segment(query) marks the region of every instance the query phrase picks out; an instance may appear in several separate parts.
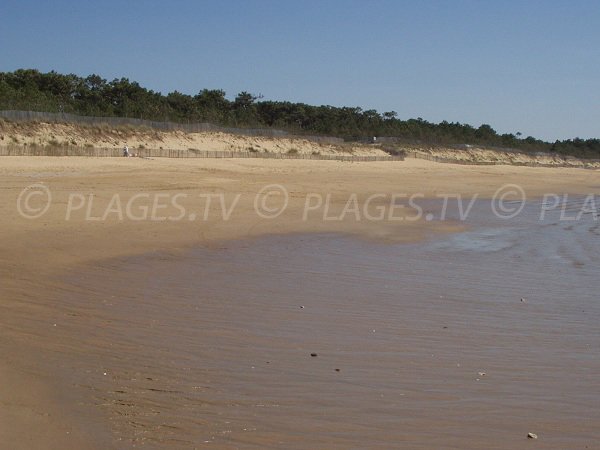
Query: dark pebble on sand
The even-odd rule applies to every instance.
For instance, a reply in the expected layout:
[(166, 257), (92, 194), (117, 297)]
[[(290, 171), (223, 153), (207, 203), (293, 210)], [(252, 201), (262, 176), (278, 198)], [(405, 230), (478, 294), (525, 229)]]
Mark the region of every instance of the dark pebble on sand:
[(317, 353), (311, 353), (310, 356), (313, 357), (317, 357), (318, 356)]

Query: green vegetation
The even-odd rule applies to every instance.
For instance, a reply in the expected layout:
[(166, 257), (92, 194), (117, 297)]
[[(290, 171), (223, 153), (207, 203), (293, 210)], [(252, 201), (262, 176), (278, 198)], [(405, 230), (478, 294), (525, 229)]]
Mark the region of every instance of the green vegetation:
[(220, 125), (238, 127), (273, 127), (300, 134), (317, 134), (339, 137), (349, 140), (369, 139), (373, 136), (394, 138), (401, 143), (428, 145), (457, 145), (466, 144), (519, 149), (530, 152), (550, 152), (588, 158), (600, 158), (600, 139), (572, 139), (548, 143), (530, 136), (523, 139), (520, 134), (498, 134), (491, 126), (484, 124), (477, 128), (467, 124), (443, 122), (436, 124), (420, 118), (401, 120), (394, 111), (381, 113), (356, 107), (315, 106), (299, 103), (276, 101), (263, 101), (248, 92), (240, 92), (233, 101), (227, 99), (223, 90), (203, 90), (193, 96), (174, 91), (166, 95), (141, 87), (138, 83), (124, 78), (108, 81), (95, 74), (84, 78), (72, 74), (64, 75), (55, 72), (41, 73), (36, 70), (18, 70), (14, 72), (0, 73), (0, 109), (6, 109), (72, 113), (80, 115), (130, 117), (161, 121), (186, 122), (209, 122)]

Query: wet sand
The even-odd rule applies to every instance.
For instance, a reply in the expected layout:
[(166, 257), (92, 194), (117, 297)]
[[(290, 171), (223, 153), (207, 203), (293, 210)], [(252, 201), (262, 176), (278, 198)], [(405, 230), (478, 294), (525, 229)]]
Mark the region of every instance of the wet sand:
[[(558, 237), (571, 236), (565, 249), (557, 245), (557, 235), (543, 231), (561, 226), (543, 223), (532, 233), (476, 222), (467, 230), (454, 222), (409, 224), (295, 223), (291, 218), (249, 227), (247, 220), (231, 224), (65, 223), (54, 210), (43, 222), (17, 219), (6, 200), (2, 260), (2, 337), (3, 385), (3, 442), (15, 442), (14, 448), (76, 448), (100, 447), (195, 448), (205, 444), (220, 448), (253, 447), (334, 448), (406, 446), (412, 448), (451, 447), (515, 448), (525, 444), (528, 431), (536, 432), (547, 448), (583, 448), (598, 441), (598, 358), (597, 253), (586, 243), (595, 242), (593, 230), (564, 227)], [(45, 181), (58, 187), (58, 201), (74, 186), (95, 191), (101, 197), (115, 189), (135, 191), (164, 183), (172, 190), (210, 186), (252, 192), (255, 186), (280, 179), (297, 194), (319, 188), (319, 177), (327, 176), (327, 189), (338, 193), (417, 190), (422, 176), (427, 175), (429, 195), (441, 188), (494, 192), (498, 182), (523, 178), (526, 188), (538, 192), (552, 180), (556, 189), (582, 193), (598, 185), (596, 174), (542, 169), (456, 168), (462, 179), (452, 182), (448, 167), (419, 162), (384, 170), (376, 165), (269, 164), (275, 167), (247, 165), (204, 167), (163, 167), (163, 175), (134, 168), (109, 170), (77, 164), (65, 172), (52, 167)], [(15, 196), (34, 177), (13, 169), (3, 183), (5, 200)], [(39, 435), (27, 435), (16, 426), (34, 421), (42, 416)], [(547, 237), (538, 246), (528, 245), (537, 234)], [(38, 395), (24, 396), (22, 392), (39, 385)], [(339, 235), (335, 230), (369, 238), (365, 240)], [(557, 172), (575, 177), (555, 180)], [(444, 231), (468, 231), (454, 235), (439, 234)]]

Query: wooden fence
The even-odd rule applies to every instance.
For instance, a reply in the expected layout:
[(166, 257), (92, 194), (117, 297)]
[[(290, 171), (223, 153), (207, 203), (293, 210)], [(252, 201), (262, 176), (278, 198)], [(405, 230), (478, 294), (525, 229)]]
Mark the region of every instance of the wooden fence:
[[(149, 158), (247, 158), (280, 159), (325, 160), (356, 162), (389, 161), (403, 161), (405, 156), (369, 156), (347, 155), (276, 153), (249, 152), (215, 151), (156, 149), (136, 149), (138, 156)], [(53, 156), (57, 157), (64, 156), (97, 157), (122, 157), (122, 149), (114, 148), (98, 148), (69, 146), (59, 147), (48, 147), (9, 145), (0, 147), (0, 156)]]

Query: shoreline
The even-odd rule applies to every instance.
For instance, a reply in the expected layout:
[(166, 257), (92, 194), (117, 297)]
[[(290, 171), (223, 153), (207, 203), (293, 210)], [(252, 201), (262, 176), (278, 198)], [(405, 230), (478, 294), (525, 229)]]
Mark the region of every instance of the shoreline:
[[(53, 281), (57, 274), (76, 273), (78, 269), (114, 258), (165, 251), (174, 256), (197, 246), (216, 246), (228, 241), (277, 234), (341, 232), (364, 238), (395, 242), (415, 242), (429, 233), (450, 232), (461, 229), (457, 224), (416, 222), (387, 223), (352, 221), (323, 222), (317, 214), (308, 221), (299, 221), (307, 192), (333, 193), (332, 205), (342, 209), (348, 197), (354, 192), (365, 196), (375, 193), (404, 192), (408, 194), (423, 191), (425, 198), (432, 198), (444, 190), (450, 193), (492, 195), (501, 184), (520, 181), (531, 196), (550, 191), (586, 194), (599, 188), (600, 183), (594, 173), (572, 169), (550, 169), (499, 167), (470, 167), (443, 165), (422, 161), (411, 161), (388, 166), (384, 163), (364, 163), (360, 165), (318, 161), (158, 161), (130, 160), (104, 161), (98, 159), (17, 157), (0, 167), (3, 179), (0, 183), (3, 233), (0, 237), (4, 255), (0, 263), (0, 274), (7, 282), (2, 285), (2, 319), (3, 333), (10, 333), (15, 343), (25, 338), (30, 354), (20, 355), (16, 363), (3, 365), (1, 375), (10, 382), (12, 392), (0, 391), (0, 401), (9, 407), (4, 409), (1, 424), (10, 423), (7, 441), (17, 443), (26, 428), (33, 426), (46, 431), (29, 436), (33, 441), (23, 442), (21, 448), (44, 448), (49, 439), (61, 444), (49, 448), (77, 448), (86, 438), (86, 427), (93, 424), (88, 420), (79, 431), (71, 429), (68, 421), (58, 418), (65, 411), (76, 414), (70, 400), (56, 399), (51, 392), (45, 397), (43, 376), (27, 375), (19, 358), (35, 367), (36, 348), (43, 348), (44, 339), (52, 339), (51, 328), (33, 333), (31, 328), (21, 330), (19, 322), (24, 317), (38, 325), (50, 307), (44, 298), (60, 294), (60, 288)], [(106, 220), (87, 222), (80, 215), (65, 221), (64, 208), (71, 192), (93, 193), (101, 210), (107, 207), (113, 194), (118, 193), (128, 199), (141, 192), (164, 193), (224, 193), (228, 201), (240, 192), (239, 210), (230, 222), (214, 218), (201, 222), (187, 221), (167, 222)], [(271, 220), (262, 220), (254, 214), (252, 200), (261, 187), (272, 183), (285, 183), (290, 196), (290, 215)], [(52, 190), (55, 206), (41, 219), (25, 220), (16, 213), (15, 202), (23, 188), (37, 182), (45, 182)], [(182, 205), (197, 212), (196, 198), (189, 197)], [(24, 398), (28, 414), (20, 416), (18, 402)], [(48, 417), (39, 422), (40, 411), (50, 411)], [(11, 349), (3, 343), (0, 352), (10, 355)], [(15, 379), (21, 380), (23, 386), (15, 386)], [(28, 389), (36, 394), (28, 397)]]
[[(115, 323), (105, 323), (103, 327), (108, 327), (106, 331), (90, 333), (98, 337), (85, 337), (78, 346), (83, 353), (77, 357), (78, 364), (93, 368), (89, 383), (94, 389), (91, 392), (82, 392), (82, 398), (93, 394), (100, 412), (105, 413), (116, 431), (116, 436), (129, 443), (142, 444), (154, 448), (152, 442), (160, 442), (168, 447), (169, 437), (180, 439), (183, 447), (183, 442), (191, 442), (192, 436), (195, 435), (197, 440), (201, 436), (192, 431), (195, 427), (189, 428), (189, 412), (185, 421), (181, 415), (172, 413), (167, 406), (171, 401), (163, 397), (173, 391), (173, 402), (187, 388), (189, 389), (193, 382), (193, 386), (199, 385), (201, 390), (196, 392), (196, 387), (193, 387), (195, 401), (215, 405), (207, 410), (201, 407), (197, 420), (205, 426), (206, 414), (217, 413), (225, 414), (223, 410), (227, 406), (222, 404), (222, 395), (218, 393), (221, 392), (235, 404), (241, 401), (245, 405), (249, 401), (235, 396), (239, 388), (247, 389), (255, 383), (239, 384), (242, 380), (239, 380), (232, 387), (233, 391), (229, 395), (228, 382), (221, 383), (221, 380), (213, 378), (216, 374), (211, 375), (217, 368), (224, 369), (221, 364), (228, 368), (222, 375), (228, 380), (237, 373), (237, 376), (248, 376), (252, 378), (260, 391), (261, 382), (270, 385), (271, 382), (279, 380), (279, 376), (269, 381), (269, 374), (257, 365), (264, 362), (264, 359), (271, 360), (266, 362), (277, 366), (272, 366), (273, 369), (282, 365), (288, 367), (285, 371), (286, 377), (293, 386), (293, 374), (295, 370), (310, 370), (311, 365), (305, 366), (298, 352), (301, 347), (305, 352), (310, 349), (318, 349), (321, 363), (325, 363), (330, 370), (329, 364), (336, 364), (342, 367), (343, 377), (359, 376), (353, 373), (363, 366), (362, 358), (373, 358), (372, 363), (378, 363), (378, 357), (369, 356), (369, 353), (359, 353), (363, 355), (357, 365), (357, 361), (346, 360), (350, 356), (347, 349), (345, 351), (339, 348), (343, 341), (339, 341), (340, 338), (337, 333), (329, 334), (334, 326), (327, 325), (327, 317), (347, 313), (357, 331), (367, 327), (369, 332), (372, 325), (378, 329), (376, 335), (379, 338), (397, 328), (390, 329), (383, 318), (373, 321), (372, 312), (377, 311), (376, 305), (382, 306), (380, 303), (372, 303), (365, 305), (364, 311), (368, 315), (357, 321), (351, 319), (353, 315), (351, 312), (356, 308), (356, 299), (352, 300), (353, 294), (347, 291), (348, 296), (332, 296), (331, 300), (338, 298), (337, 304), (327, 305), (329, 302), (319, 302), (318, 296), (314, 299), (306, 296), (300, 296), (306, 308), (298, 317), (290, 310), (297, 313), (298, 296), (290, 291), (289, 298), (274, 297), (279, 299), (275, 302), (256, 299), (250, 303), (232, 301), (224, 306), (219, 305), (237, 290), (218, 282), (222, 262), (234, 272), (225, 276), (225, 279), (240, 281), (241, 286), (250, 286), (250, 292), (257, 293), (248, 282), (262, 272), (270, 279), (274, 267), (282, 267), (283, 271), (274, 273), (275, 280), (287, 272), (292, 272), (300, 275), (302, 272), (297, 270), (308, 263), (310, 273), (314, 273), (315, 269), (323, 280), (327, 275), (309, 262), (311, 259), (305, 259), (309, 255), (315, 255), (315, 261), (319, 260), (320, 256), (316, 256), (314, 251), (322, 248), (327, 253), (327, 245), (319, 245), (318, 242), (350, 242), (353, 248), (374, 249), (371, 256), (379, 254), (380, 251), (393, 253), (396, 248), (402, 254), (402, 249), (413, 248), (412, 252), (421, 250), (430, 251), (440, 245), (448, 245), (454, 239), (442, 236), (424, 243), (403, 244), (376, 243), (356, 239), (356, 236), (345, 235), (302, 234), (293, 236), (288, 235), (261, 237), (224, 242), (209, 246), (193, 247), (179, 254), (155, 252), (130, 257), (122, 257), (82, 265), (76, 273), (66, 274), (58, 280), (70, 287), (73, 283), (80, 288), (89, 289), (91, 304), (99, 304), (99, 300), (106, 298), (111, 312), (105, 317), (102, 312), (105, 308), (90, 308), (91, 305), (80, 303), (79, 294), (69, 295), (66, 301), (60, 301), (60, 308), (72, 314), (78, 315), (85, 311), (94, 317), (90, 322), (101, 324), (107, 319)], [(451, 331), (446, 343), (453, 352), (444, 357), (449, 363), (454, 358), (465, 366), (476, 367), (492, 372), (487, 374), (493, 377), (489, 379), (487, 389), (492, 389), (492, 385), (501, 390), (508, 387), (502, 383), (496, 384), (503, 379), (510, 378), (511, 372), (517, 373), (527, 367), (524, 360), (520, 360), (518, 365), (506, 359), (510, 354), (498, 355), (492, 350), (489, 356), (494, 356), (485, 364), (478, 356), (474, 359), (464, 357), (463, 351), (470, 352), (449, 337), (456, 333), (464, 319), (464, 313), (470, 316), (472, 307), (476, 307), (473, 317), (470, 317), (469, 323), (460, 333), (464, 333), (468, 343), (472, 332), (480, 339), (484, 339), (490, 326), (501, 329), (506, 326), (510, 328), (515, 324), (498, 325), (493, 318), (485, 327), (470, 322), (473, 319), (477, 322), (481, 320), (481, 315), (487, 308), (484, 304), (473, 305), (453, 319), (448, 314), (458, 314), (453, 310), (452, 304), (443, 307), (442, 302), (430, 299), (422, 304), (438, 303), (438, 311), (431, 311), (424, 306), (425, 310), (420, 309), (418, 299), (424, 300), (429, 296), (427, 294), (434, 294), (436, 289), (431, 290), (431, 286), (407, 285), (413, 301), (402, 306), (401, 315), (410, 314), (408, 311), (415, 308), (423, 312), (429, 311), (424, 318), (421, 314), (413, 318), (413, 320), (425, 320), (425, 323), (437, 323), (440, 329), (442, 324), (450, 325)], [(190, 282), (191, 278), (185, 277), (189, 267), (199, 266), (200, 274), (205, 269), (216, 263), (213, 275), (207, 275), (207, 279), (212, 279), (208, 293), (212, 293), (215, 286), (224, 291), (223, 297), (218, 297), (202, 306), (202, 313), (197, 318), (189, 308), (191, 305), (180, 300), (190, 288), (186, 281)], [(575, 438), (573, 422), (583, 412), (571, 406), (564, 418), (570, 425), (561, 428), (562, 434), (548, 427), (548, 422), (557, 418), (556, 409), (552, 408), (548, 415), (540, 413), (538, 417), (527, 417), (527, 428), (542, 433), (550, 448), (562, 448), (558, 442)], [(466, 432), (469, 427), (459, 428), (452, 439), (456, 439), (456, 445), (462, 442), (462, 448), (480, 447), (473, 444), (484, 440), (489, 443), (487, 433), (505, 433), (513, 448), (516, 441), (525, 436), (519, 436), (520, 426), (515, 426), (515, 418), (502, 420), (501, 432), (496, 428), (497, 424), (487, 422), (487, 430), (483, 420), (481, 429)], [(307, 346), (304, 343), (300, 347), (284, 345), (284, 351), (276, 341), (272, 345), (264, 340), (265, 329), (278, 330), (277, 323), (289, 316), (290, 325), (302, 326), (319, 333), (327, 333), (319, 338), (311, 333), (308, 339), (313, 343)], [(198, 367), (191, 369), (193, 362), (187, 358), (182, 357), (187, 354), (179, 346), (173, 346), (178, 338), (169, 338), (168, 329), (177, 329), (186, 337), (193, 331), (189, 327), (194, 324), (201, 325), (209, 333), (193, 332), (193, 336), (200, 338), (201, 346), (212, 349), (208, 353), (197, 355), (197, 363), (202, 368), (199, 373), (203, 375), (199, 378), (196, 375), (189, 378), (188, 373), (198, 372)], [(521, 327), (531, 331), (535, 335), (544, 335), (549, 331), (536, 325), (534, 329), (532, 323), (534, 317), (545, 309), (533, 290), (527, 294), (533, 304), (531, 307), (522, 307), (495, 305), (492, 310), (498, 313), (523, 316)], [(134, 336), (139, 336), (139, 326), (150, 327), (144, 334), (144, 347), (130, 347), (135, 341), (119, 344), (117, 341), (129, 336), (130, 329)], [(110, 344), (110, 354), (104, 354), (101, 348), (88, 346), (100, 338), (100, 344), (103, 340), (102, 336), (115, 334), (114, 343), (116, 347)], [(447, 366), (431, 367), (430, 375), (424, 373), (421, 376), (428, 377), (430, 383), (440, 377), (458, 375), (447, 373)], [(458, 396), (452, 391), (444, 393), (443, 386), (430, 386), (438, 392), (429, 399), (435, 401), (434, 399), (452, 401)], [(440, 339), (438, 327), (429, 327), (415, 333), (423, 339)], [(284, 255), (293, 256), (296, 252), (301, 252), (305, 244), (314, 250), (306, 250), (306, 255), (295, 255), (295, 260), (289, 261), (289, 267), (284, 268), (278, 262)], [(246, 274), (236, 271), (235, 268), (247, 267), (248, 262), (255, 262), (260, 267), (272, 259), (271, 265), (258, 270), (252, 269)], [(263, 257), (256, 260), (253, 257), (250, 261), (245, 254), (255, 252), (255, 249), (270, 252), (273, 249), (273, 254), (265, 261)], [(256, 314), (262, 315), (260, 311), (271, 315), (271, 311), (282, 311), (285, 314), (277, 320), (257, 319)], [(516, 386), (526, 398), (533, 386), (513, 379)], [(261, 405), (268, 405), (275, 400), (266, 391), (253, 401), (259, 400)], [(317, 385), (309, 391), (319, 391), (319, 381), (326, 381), (328, 372), (314, 374)], [(577, 442), (584, 442), (594, 436), (588, 427), (581, 428), (582, 435)], [(155, 294), (150, 294), (150, 298), (137, 296), (150, 288), (153, 291), (157, 288), (163, 292), (163, 296), (155, 297)], [(259, 325), (259, 340), (248, 340), (250, 337), (242, 338), (248, 334), (248, 331)], [(285, 430), (273, 424), (273, 435), (279, 435), (283, 439), (290, 436)], [(164, 415), (155, 419), (147, 415), (148, 408), (163, 410)], [(529, 357), (535, 366), (537, 358), (531, 353), (536, 351), (528, 346), (521, 351)], [(225, 429), (241, 429), (240, 420), (249, 420), (233, 415), (234, 424)], [(497, 294), (503, 300), (500, 303), (516, 301), (513, 295)], [(69, 374), (64, 378), (78, 384), (78, 371)], [(256, 380), (251, 373), (249, 364), (257, 364), (256, 370), (261, 372)], [(272, 439), (248, 441), (268, 447)], [(364, 273), (366, 280), (373, 276), (378, 280), (385, 273)], [(338, 345), (328, 345), (322, 338), (329, 335)], [(158, 424), (179, 428), (181, 431), (170, 432), (168, 427), (161, 430)], [(59, 327), (65, 326), (74, 319), (68, 317), (61, 319), (64, 323), (59, 322)], [(179, 322), (172, 322), (174, 316), (186, 319), (180, 323), (181, 328), (176, 327)], [(111, 292), (123, 296), (121, 300), (108, 298)], [(181, 282), (172, 287), (165, 287), (174, 281), (172, 275), (181, 278), (174, 278)], [(460, 297), (460, 301), (466, 301), (468, 304), (474, 300), (473, 297)], [(426, 442), (434, 435), (439, 439), (440, 430), (427, 437), (423, 436)], [(207, 288), (204, 282), (197, 282), (196, 289), (201, 288), (203, 290)], [(577, 372), (584, 375), (586, 370), (590, 370), (584, 362), (583, 367)], [(409, 382), (409, 372), (404, 376), (404, 382), (400, 383), (404, 389), (408, 387), (404, 386), (404, 382)], [(218, 313), (214, 316), (216, 307), (217, 311), (227, 311), (227, 318)], [(365, 434), (362, 439), (376, 439), (373, 434)], [(550, 382), (554, 376), (536, 376)], [(452, 291), (440, 291), (445, 296), (453, 297)], [(238, 344), (233, 344), (237, 351), (229, 347), (232, 340), (239, 340)], [(240, 365), (242, 362), (249, 365), (239, 373)], [(307, 322), (300, 319), (309, 313), (311, 318)], [(403, 333), (406, 337), (413, 336), (414, 330), (408, 334), (405, 328)], [(364, 344), (368, 346), (369, 336), (363, 336)], [(511, 289), (518, 292), (521, 289), (527, 290), (527, 285), (521, 285), (520, 289)], [(392, 363), (384, 358), (383, 368)], [(421, 297), (414, 294), (422, 290), (426, 294)], [(126, 361), (121, 361), (120, 355), (129, 355)], [(481, 344), (473, 346), (470, 351), (477, 351)], [(473, 279), (469, 283), (474, 282), (473, 288), (478, 289), (478, 283)], [(524, 401), (523, 407), (536, 409)], [(427, 354), (422, 356), (430, 356), (428, 348), (421, 348)], [(591, 406), (583, 400), (582, 407), (589, 408)], [(414, 356), (414, 349), (403, 350)], [(101, 370), (106, 370), (108, 377), (102, 377)], [(128, 426), (128, 421), (137, 425), (133, 429)], [(265, 298), (273, 298), (273, 295), (265, 292)], [(348, 324), (343, 321), (339, 324), (344, 329)], [(387, 311), (387, 307), (379, 310), (381, 315)], [(472, 407), (485, 408), (476, 402)], [(325, 430), (316, 430), (323, 440), (322, 434)], [(186, 397), (185, 406), (193, 400)], [(494, 340), (488, 344), (493, 348), (496, 344)], [(154, 359), (162, 355), (162, 363)], [(263, 422), (263, 430), (271, 428)], [(428, 364), (425, 357), (419, 364)], [(234, 267), (229, 265), (240, 258)], [(306, 438), (312, 443), (316, 437)], [(95, 357), (89, 355), (98, 354), (98, 364)], [(180, 342), (193, 342), (185, 338)], [(393, 304), (386, 303), (394, 311)], [(287, 331), (283, 331), (283, 337), (288, 335)], [(360, 348), (361, 340), (355, 342)], [(415, 370), (424, 370), (416, 365)], [(475, 381), (466, 375), (472, 384)], [(480, 401), (490, 400), (485, 396)], [(318, 325), (314, 321), (325, 321)], [(98, 310), (99, 316), (91, 310)], [(431, 422), (432, 429), (438, 429)], [(372, 370), (375, 373), (378, 372), (374, 366)], [(358, 349), (352, 348), (351, 354)], [(378, 379), (382, 382), (381, 372)], [(398, 286), (402, 286), (403, 282), (398, 282)], [(210, 380), (202, 381), (206, 376)], [(436, 265), (444, 264), (441, 260)], [(436, 374), (440, 371), (446, 375)], [(276, 324), (268, 327), (268, 323)], [(452, 377), (454, 383), (459, 382)], [(123, 326), (127, 328), (124, 334)], [(385, 345), (383, 340), (379, 345)], [(459, 369), (459, 372), (464, 372), (464, 369)], [(294, 382), (300, 382), (302, 377)], [(216, 427), (214, 433), (220, 428)], [(166, 293), (169, 295), (166, 298), (164, 295)], [(193, 343), (192, 348), (197, 348)], [(309, 288), (309, 292), (312, 292), (312, 288)], [(84, 365), (82, 361), (88, 361)], [(564, 376), (558, 380), (564, 380)], [(573, 348), (581, 351), (578, 347)], [(143, 393), (144, 390), (151, 391)], [(337, 251), (334, 254), (338, 257)], [(155, 326), (152, 323), (162, 326)], [(408, 391), (417, 394), (415, 391)], [(477, 232), (477, 228), (472, 231)], [(311, 374), (308, 372), (304, 376)], [(351, 413), (347, 415), (353, 417)], [(301, 448), (300, 441), (298, 447)]]

